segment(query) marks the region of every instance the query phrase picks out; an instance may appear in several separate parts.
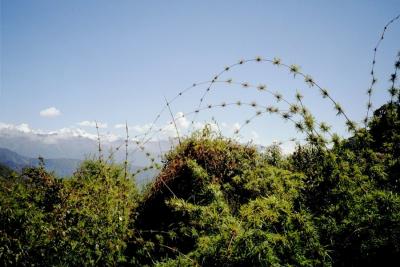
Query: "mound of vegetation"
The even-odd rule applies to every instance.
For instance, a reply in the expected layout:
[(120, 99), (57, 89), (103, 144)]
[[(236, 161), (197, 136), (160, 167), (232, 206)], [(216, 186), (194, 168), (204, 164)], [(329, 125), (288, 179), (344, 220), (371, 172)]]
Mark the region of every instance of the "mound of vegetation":
[(327, 149), (321, 145), (299, 146), (293, 154), (285, 158), (275, 146), (262, 153), (250, 146), (246, 146), (213, 135), (207, 130), (186, 140), (175, 150), (167, 156), (164, 168), (153, 185), (148, 189), (139, 205), (135, 228), (142, 236), (129, 250), (138, 251), (140, 246), (145, 247), (147, 252), (139, 256), (140, 262), (150, 264), (155, 261), (161, 266), (199, 265), (204, 266), (315, 266), (323, 265), (346, 266), (373, 266), (392, 263), (400, 254), (400, 225), (399, 164), (398, 147), (400, 134), (399, 105), (387, 104), (376, 111), (368, 131), (363, 129), (347, 140), (337, 141), (333, 148)]
[(95, 160), (84, 162), (70, 179), (59, 179), (43, 167), (25, 169), (22, 174), (5, 173), (0, 180), (0, 261), (2, 266), (23, 265), (108, 265), (161, 266), (385, 266), (397, 261), (400, 254), (400, 191), (399, 182), (400, 106), (398, 101), (386, 104), (376, 111), (367, 128), (357, 130), (350, 138), (342, 140), (337, 139), (332, 147), (327, 148), (324, 144), (312, 143), (300, 146), (290, 155), (283, 155), (277, 146), (260, 152), (255, 146), (241, 144), (215, 134), (207, 128), (182, 141), (180, 145), (166, 155), (161, 173), (142, 193), (138, 193), (132, 180), (126, 177), (124, 167)]
[(207, 130), (184, 141), (178, 148), (167, 155), (165, 166), (153, 185), (148, 189), (139, 205), (135, 228), (140, 231), (150, 256), (143, 260), (149, 265), (154, 258), (166, 266), (192, 265), (211, 266), (252, 266), (280, 264), (293, 265), (318, 265), (328, 260), (327, 253), (320, 243), (318, 234), (311, 215), (301, 204), (301, 192), (304, 187), (303, 175), (269, 165), (266, 158), (253, 147), (241, 145), (235, 142), (212, 136)]
[(28, 266), (35, 265), (39, 266), (66, 265), (114, 265), (118, 262), (124, 262), (123, 251), (131, 231), (128, 227), (131, 214), (137, 202), (137, 192), (133, 183), (125, 178), (123, 168), (118, 166), (107, 165), (99, 161), (88, 161), (83, 163), (72, 178), (61, 180), (45, 170), (43, 166), (25, 169), (22, 174), (13, 177), (1, 178), (0, 197), (0, 261), (2, 266)]

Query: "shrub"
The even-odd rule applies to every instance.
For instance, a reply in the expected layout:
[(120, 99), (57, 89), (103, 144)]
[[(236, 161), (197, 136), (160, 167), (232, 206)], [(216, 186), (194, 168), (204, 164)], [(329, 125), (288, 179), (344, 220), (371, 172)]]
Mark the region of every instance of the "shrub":
[(244, 266), (295, 265), (300, 266), (329, 265), (329, 259), (325, 250), (319, 242), (319, 237), (310, 213), (300, 205), (300, 193), (303, 186), (303, 176), (271, 166), (254, 147), (241, 145), (233, 141), (210, 136), (207, 131), (187, 139), (174, 151), (168, 155), (163, 169), (139, 206), (136, 228), (144, 239), (152, 243), (149, 250), (151, 257), (146, 259), (148, 264), (155, 260), (162, 266), (178, 266), (183, 263), (204, 266)]
[(44, 170), (43, 166), (36, 168), (29, 168), (20, 176), (11, 181), (2, 180), (0, 199), (1, 203), (0, 215), (1, 225), (1, 248), (0, 253), (2, 265), (115, 265), (125, 261), (123, 253), (125, 243), (131, 232), (128, 227), (131, 215), (135, 208), (138, 196), (133, 182), (125, 178), (124, 168), (116, 165), (108, 165), (99, 161), (85, 161), (71, 179), (60, 180)]

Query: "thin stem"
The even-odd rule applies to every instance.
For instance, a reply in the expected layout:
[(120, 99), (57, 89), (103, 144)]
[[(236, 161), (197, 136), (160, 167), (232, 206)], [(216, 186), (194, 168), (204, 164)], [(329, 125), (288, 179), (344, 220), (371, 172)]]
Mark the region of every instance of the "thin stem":
[(126, 124), (126, 128), (125, 126), (126, 132), (125, 149), (125, 153), (124, 170), (125, 168), (124, 172), (124, 176), (126, 180), (127, 177), (128, 167), (128, 149), (129, 135), (129, 131), (127, 121)]
[(95, 121), (96, 129), (97, 133), (98, 149), (98, 157), (100, 162), (102, 162), (102, 157), (103, 159), (102, 154), (101, 141), (100, 137), (99, 128), (97, 121)]
[(372, 107), (371, 99), (373, 90), (373, 88), (377, 80), (376, 81), (375, 73), (376, 57), (378, 49), (380, 45), (384, 38), (384, 36), (389, 26), (393, 23), (400, 18), (400, 14), (399, 14), (388, 22), (385, 26), (377, 43), (374, 49), (372, 65), (370, 74), (371, 76), (371, 82), (368, 90), (367, 91), (368, 97), (367, 110), (366, 117), (364, 121), (365, 128), (366, 128), (368, 123), (369, 113)]
[(170, 114), (174, 125), (176, 131), (179, 144), (181, 144), (181, 143), (178, 127), (177, 127), (175, 119), (171, 110), (170, 105), (166, 98), (164, 96), (168, 109)]

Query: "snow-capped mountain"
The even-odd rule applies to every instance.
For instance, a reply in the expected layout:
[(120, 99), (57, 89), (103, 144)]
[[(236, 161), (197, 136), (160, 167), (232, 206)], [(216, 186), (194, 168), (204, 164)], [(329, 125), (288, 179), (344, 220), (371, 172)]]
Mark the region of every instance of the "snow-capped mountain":
[[(25, 157), (34, 158), (40, 156), (53, 159), (64, 158), (82, 160), (86, 158), (98, 157), (98, 143), (97, 136), (79, 128), (64, 128), (57, 131), (53, 131), (47, 132), (39, 130), (33, 130), (27, 124), (13, 125), (0, 123), (0, 147), (11, 150)], [(147, 166), (150, 162), (150, 158), (154, 158), (158, 162), (162, 154), (169, 150), (172, 147), (168, 141), (153, 141), (147, 142), (141, 150), (132, 139), (128, 142), (129, 161), (132, 165), (141, 166)], [(112, 150), (113, 157), (117, 162), (125, 159), (125, 142), (124, 138), (113, 134), (100, 134), (101, 147), (104, 155), (106, 158)]]

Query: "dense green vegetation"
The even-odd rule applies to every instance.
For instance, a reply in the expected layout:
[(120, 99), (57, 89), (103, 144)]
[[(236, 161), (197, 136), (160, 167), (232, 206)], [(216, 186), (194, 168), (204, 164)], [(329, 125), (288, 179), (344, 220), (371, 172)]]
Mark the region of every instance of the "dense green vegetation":
[(4, 165), (0, 164), (0, 177), (8, 177), (12, 175), (13, 171), (8, 167)]
[(207, 128), (182, 141), (178, 147), (166, 155), (161, 172), (151, 184), (139, 194), (132, 179), (126, 178), (123, 166), (93, 160), (85, 161), (70, 179), (59, 179), (43, 167), (25, 169), (20, 175), (2, 168), (0, 179), (0, 260), (1, 266), (26, 265), (118, 265), (151, 266), (386, 266), (399, 259), (400, 251), (400, 104), (391, 102), (376, 110), (368, 128), (357, 130), (351, 138), (335, 141), (335, 145), (329, 148), (317, 142), (299, 146), (291, 156), (283, 155), (277, 146), (261, 152), (251, 145), (243, 145), (213, 133)]
[(111, 265), (124, 260), (123, 252), (126, 245), (125, 241), (130, 235), (132, 231), (128, 227), (131, 215), (137, 205), (137, 192), (131, 181), (125, 179), (123, 170), (120, 166), (106, 165), (100, 162), (86, 161), (77, 171), (71, 179), (62, 180), (47, 172), (43, 167), (25, 169), (21, 175), (12, 177), (2, 177), (0, 200), (1, 205), (0, 216), (1, 231), (0, 240), (0, 256), (2, 265), (82, 265), (95, 265), (100, 263), (104, 265)]

